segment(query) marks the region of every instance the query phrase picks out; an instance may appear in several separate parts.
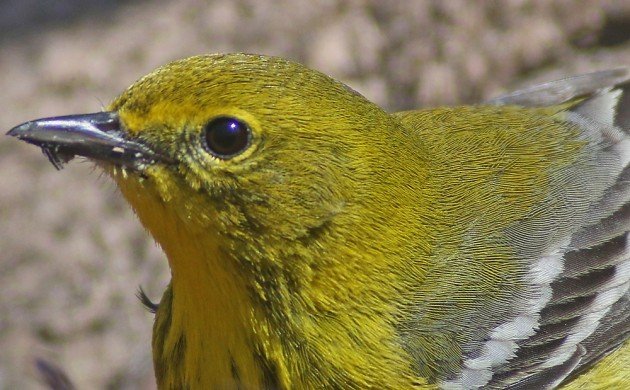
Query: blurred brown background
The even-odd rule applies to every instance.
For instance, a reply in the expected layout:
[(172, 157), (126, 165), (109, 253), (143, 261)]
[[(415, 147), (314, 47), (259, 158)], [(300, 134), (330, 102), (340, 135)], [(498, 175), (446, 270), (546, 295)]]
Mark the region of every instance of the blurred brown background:
[[(497, 1), (287, 1), (236, 0), (151, 2), (66, 0), (54, 1), (0, 1), (0, 129), (6, 130), (23, 121), (46, 116), (97, 111), (134, 80), (169, 60), (201, 53), (235, 51), (255, 52), (289, 57), (341, 79), (371, 99), (390, 109), (479, 101), (516, 86), (582, 72), (630, 64), (630, 2), (621, 0)], [(33, 357), (42, 356), (64, 367), (79, 388), (155, 388), (150, 357), (151, 315), (142, 308), (133, 294), (140, 284), (155, 301), (168, 281), (168, 270), (164, 258), (121, 199), (114, 186), (87, 163), (73, 162), (63, 171), (57, 173), (37, 149), (0, 136), (0, 388), (41, 388), (32, 366)]]

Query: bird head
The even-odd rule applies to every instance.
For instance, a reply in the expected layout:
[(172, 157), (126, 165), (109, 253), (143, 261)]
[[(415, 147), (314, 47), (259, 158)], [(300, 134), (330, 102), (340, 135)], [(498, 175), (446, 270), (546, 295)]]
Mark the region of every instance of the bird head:
[[(113, 177), (145, 226), (169, 254), (168, 244), (175, 231), (188, 238), (206, 235), (205, 240), (216, 242), (217, 249), (252, 265), (257, 269), (285, 268), (286, 274), (296, 275), (294, 259), (301, 251), (335, 247), (316, 243), (325, 239), (361, 242), (374, 227), (366, 226), (366, 220), (382, 226), (389, 215), (376, 215), (381, 208), (371, 206), (378, 201), (379, 188), (387, 188), (389, 171), (382, 168), (394, 164), (408, 134), (392, 117), (347, 86), (323, 74), (287, 60), (257, 55), (230, 54), (196, 56), (165, 65), (137, 81), (101, 113), (44, 119), (25, 123), (9, 133), (42, 148), (58, 167), (75, 155), (88, 157)], [(376, 213), (372, 218), (365, 218), (365, 213)]]

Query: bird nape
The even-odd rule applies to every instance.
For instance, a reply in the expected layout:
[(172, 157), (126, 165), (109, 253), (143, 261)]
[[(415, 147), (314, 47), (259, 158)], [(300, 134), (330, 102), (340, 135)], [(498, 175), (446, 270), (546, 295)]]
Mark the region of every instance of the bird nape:
[(172, 280), (156, 309), (152, 344), (156, 377), (159, 388), (554, 388), (619, 388), (630, 387), (629, 303), (630, 253), (627, 234), (630, 229), (630, 124), (629, 69), (619, 69), (586, 74), (518, 91), (478, 105), (388, 113), (339, 81), (290, 61), (256, 54), (201, 55), (170, 63), (138, 80), (102, 112), (36, 120), (15, 127), (8, 134), (42, 148), (57, 168), (77, 156), (86, 157), (112, 177), (146, 229), (157, 240), (168, 258)]

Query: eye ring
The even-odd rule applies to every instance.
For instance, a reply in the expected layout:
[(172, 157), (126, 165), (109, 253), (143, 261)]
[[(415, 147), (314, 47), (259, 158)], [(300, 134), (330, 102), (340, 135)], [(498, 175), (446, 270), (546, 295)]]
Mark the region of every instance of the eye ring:
[(216, 157), (222, 159), (230, 159), (240, 154), (249, 148), (251, 144), (252, 134), (250, 127), (243, 121), (233, 117), (225, 116), (221, 116), (212, 119), (204, 126), (201, 133), (202, 143), (206, 151)]

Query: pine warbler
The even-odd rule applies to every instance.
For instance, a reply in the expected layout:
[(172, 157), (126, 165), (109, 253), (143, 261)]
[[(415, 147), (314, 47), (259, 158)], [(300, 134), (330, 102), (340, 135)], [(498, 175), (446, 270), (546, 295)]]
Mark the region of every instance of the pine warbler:
[(603, 71), (536, 86), (477, 105), (388, 113), (342, 83), (291, 61), (256, 55), (202, 55), (171, 63), (138, 80), (103, 112), (35, 120), (13, 128), (8, 134), (41, 147), (57, 168), (77, 155), (87, 157), (112, 177), (139, 218), (166, 253), (173, 277), (157, 308), (153, 336), (153, 358), (158, 386), (163, 389), (256, 388), (463, 388), (630, 388), (629, 232), (630, 228), (630, 105), (628, 69)]

